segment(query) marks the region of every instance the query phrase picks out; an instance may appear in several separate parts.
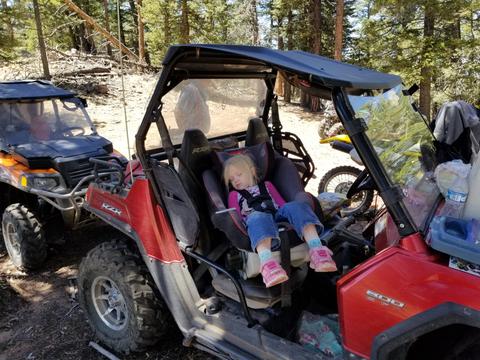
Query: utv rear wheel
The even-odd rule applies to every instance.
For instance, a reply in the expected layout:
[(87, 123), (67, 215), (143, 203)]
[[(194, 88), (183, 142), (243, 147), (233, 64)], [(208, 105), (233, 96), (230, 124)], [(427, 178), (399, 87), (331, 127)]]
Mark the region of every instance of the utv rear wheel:
[(3, 214), (2, 225), (2, 231), (6, 249), (14, 265), (21, 270), (31, 270), (39, 268), (44, 262), (47, 256), (47, 244), (42, 226), (35, 215), (25, 206), (17, 203), (11, 205), (6, 208)]
[(88, 318), (90, 324), (100, 341), (116, 351), (126, 353), (133, 351), (141, 351), (158, 341), (166, 329), (168, 314), (167, 310), (154, 291), (154, 284), (140, 256), (129, 249), (127, 245), (120, 241), (116, 241), (101, 244), (90, 251), (80, 264), (78, 278), (79, 302)]

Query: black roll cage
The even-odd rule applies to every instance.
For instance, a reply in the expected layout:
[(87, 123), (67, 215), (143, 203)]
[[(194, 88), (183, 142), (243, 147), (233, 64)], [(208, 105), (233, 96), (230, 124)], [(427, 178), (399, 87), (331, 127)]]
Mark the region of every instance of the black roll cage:
[[(146, 112), (136, 135), (136, 154), (142, 165), (146, 175), (152, 186), (157, 202), (162, 204), (159, 187), (153, 175), (149, 158), (151, 152), (145, 149), (146, 136), (152, 123), (156, 122), (162, 141), (163, 149), (159, 149), (156, 153), (164, 153), (169, 161), (170, 165), (173, 165), (173, 158), (178, 147), (173, 145), (166, 125), (161, 112), (163, 103), (161, 101), (162, 97), (183, 80), (198, 78), (264, 78), (267, 86), (267, 92), (262, 120), (267, 126), (268, 114), (272, 108), (272, 119), (275, 106), (271, 106), (276, 100), (274, 93), (274, 85), (278, 71), (288, 74), (287, 80), (312, 95), (333, 101), (338, 115), (351, 139), (353, 144), (376, 186), (401, 236), (407, 236), (419, 232), (402, 199), (403, 195), (400, 189), (392, 182), (365, 132), (366, 128), (362, 123), (362, 119), (355, 118), (354, 112), (348, 100), (347, 93), (360, 93), (364, 90), (339, 87), (328, 88), (323, 84), (317, 84), (309, 81), (309, 77), (304, 74), (296, 74), (292, 75), (291, 71), (271, 66), (267, 63), (262, 64), (270, 67), (271, 71), (252, 72), (246, 71), (237, 73), (231, 72), (207, 72), (203, 71), (191, 72), (179, 70), (176, 67), (185, 57), (199, 55), (193, 48), (179, 54), (165, 65), (147, 108)], [(275, 132), (281, 130), (279, 123), (272, 126), (272, 135), (275, 139)], [(217, 55), (221, 60), (223, 53), (217, 51)], [(228, 54), (224, 58), (232, 59), (232, 55)], [(303, 86), (306, 82), (310, 86)]]

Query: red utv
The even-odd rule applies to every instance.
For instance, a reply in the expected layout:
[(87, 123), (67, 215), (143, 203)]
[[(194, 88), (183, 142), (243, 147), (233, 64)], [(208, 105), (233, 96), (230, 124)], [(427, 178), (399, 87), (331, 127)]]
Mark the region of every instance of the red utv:
[[(184, 345), (196, 347), (221, 358), (299, 359), (324, 358), (322, 354), (297, 344), (296, 330), (301, 313), (325, 314), (337, 312), (345, 356), (350, 358), (395, 359), (433, 358), (475, 358), (480, 351), (480, 278), (448, 267), (449, 255), (433, 250), (425, 241), (430, 222), (442, 200), (430, 173), (436, 162), (432, 134), (411, 103), (408, 90), (403, 89), (400, 78), (298, 51), (285, 52), (256, 47), (212, 45), (184, 45), (170, 48), (163, 63), (164, 68), (136, 137), (137, 159), (126, 169), (117, 163), (95, 160), (98, 177), (86, 194), (86, 209), (124, 233), (126, 239), (101, 244), (89, 252), (80, 265), (78, 280), (81, 305), (99, 339), (116, 351), (125, 352), (140, 350), (160, 339), (170, 314), (185, 337)], [(385, 203), (386, 210), (361, 237), (346, 230), (352, 220), (325, 214), (316, 198), (305, 192), (304, 187), (313, 174), (313, 164), (299, 138), (294, 134), (282, 131), (274, 88), (278, 74), (309, 95), (333, 100), (338, 114), (367, 170), (352, 186), (351, 193), (372, 183)], [(306, 247), (285, 223), (276, 252), (291, 280), (267, 290), (259, 277), (259, 258), (250, 248), (245, 229), (237, 214), (226, 207), (227, 192), (220, 177), (223, 160), (233, 153), (248, 153), (254, 158), (262, 179), (270, 179), (287, 201), (294, 199), (308, 202), (329, 230), (323, 237), (333, 250), (340, 273), (329, 275), (308, 272)], [(186, 92), (199, 97), (202, 114), (195, 112), (196, 105), (182, 98)], [(184, 103), (182, 123), (177, 116), (180, 99)], [(185, 108), (190, 108), (193, 119), (185, 120)]]

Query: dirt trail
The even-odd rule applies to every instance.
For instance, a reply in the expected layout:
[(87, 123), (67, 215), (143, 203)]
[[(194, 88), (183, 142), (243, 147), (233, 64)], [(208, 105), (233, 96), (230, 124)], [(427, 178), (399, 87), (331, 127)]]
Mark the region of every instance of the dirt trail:
[[(43, 270), (33, 274), (26, 274), (15, 269), (6, 255), (4, 249), (0, 247), (0, 360), (29, 359), (104, 359), (97, 352), (88, 346), (89, 341), (96, 341), (77, 302), (69, 296), (69, 279), (76, 275), (81, 258), (100, 241), (115, 237), (117, 234), (107, 228), (90, 227), (69, 235), (65, 244), (50, 251), (49, 258)], [(342, 164), (352, 164), (347, 156), (318, 143), (318, 115), (302, 111), (299, 106), (280, 104), (280, 115), (285, 131), (290, 131), (300, 136), (316, 165), (316, 178), (312, 179), (306, 189), (315, 194), (321, 177), (329, 169)], [(121, 78), (113, 74), (96, 81), (102, 85), (102, 94), (85, 94), (85, 87), (80, 87), (82, 95), (87, 95), (89, 103), (88, 112), (98, 128), (99, 133), (112, 141), (116, 149), (127, 156), (128, 150), (125, 133), (124, 113), (121, 97)], [(144, 114), (147, 102), (153, 90), (157, 75), (150, 74), (144, 75), (133, 74), (125, 76), (126, 106), (131, 152), (133, 152), (134, 136), (137, 128)], [(173, 327), (167, 339), (146, 354), (125, 356), (124, 359), (206, 359), (206, 354), (181, 346), (181, 335)], [(34, 77), (35, 73), (24, 70), (7, 71), (0, 69), (0, 80), (7, 79), (12, 73), (18, 78)], [(70, 84), (64, 80), (62, 85), (66, 87)], [(56, 82), (61, 86), (63, 82)]]

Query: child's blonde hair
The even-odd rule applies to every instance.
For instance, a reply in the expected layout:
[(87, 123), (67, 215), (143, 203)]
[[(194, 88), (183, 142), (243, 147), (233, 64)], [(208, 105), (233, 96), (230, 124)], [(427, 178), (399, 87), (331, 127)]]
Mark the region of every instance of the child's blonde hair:
[(229, 177), (230, 169), (233, 167), (251, 174), (251, 179), (252, 183), (256, 184), (258, 182), (258, 178), (256, 168), (254, 163), (252, 159), (247, 155), (242, 154), (238, 154), (231, 157), (226, 161), (224, 165), (223, 176), (225, 184), (228, 189), (229, 183)]

